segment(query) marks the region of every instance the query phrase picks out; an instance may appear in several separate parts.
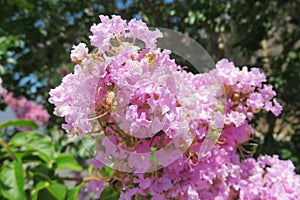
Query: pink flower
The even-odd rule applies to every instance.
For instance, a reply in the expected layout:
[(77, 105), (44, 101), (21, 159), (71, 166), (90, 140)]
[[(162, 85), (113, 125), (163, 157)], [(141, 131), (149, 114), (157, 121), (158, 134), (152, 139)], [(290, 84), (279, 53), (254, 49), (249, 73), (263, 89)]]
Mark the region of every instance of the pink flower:
[(134, 19), (132, 19), (128, 24), (128, 28), (130, 32), (129, 32), (128, 36), (134, 38), (136, 38), (145, 42), (145, 48), (149, 48), (153, 49), (156, 48), (156, 44), (157, 38), (161, 38), (162, 37), (162, 33), (158, 30), (150, 31), (149, 30), (146, 24), (140, 20)]
[(150, 154), (137, 153), (133, 153), (129, 155), (128, 162), (128, 166), (131, 168), (135, 169), (135, 173), (142, 173), (148, 169), (149, 169), (150, 165)]
[(189, 185), (187, 193), (188, 195), (188, 199), (192, 200), (196, 200), (200, 199), (197, 191), (194, 187), (193, 189), (191, 185), (190, 187)]
[(264, 100), (261, 94), (259, 93), (251, 93), (248, 98), (246, 102), (246, 103), (252, 110), (252, 112), (255, 112), (260, 109), (263, 108), (264, 104)]
[(281, 113), (282, 109), (282, 107), (278, 102), (276, 99), (273, 99), (274, 106), (271, 108), (271, 112), (276, 116), (277, 116)]
[(71, 49), (71, 54), (70, 56), (72, 61), (76, 63), (78, 63), (82, 61), (83, 59), (87, 57), (88, 53), (88, 48), (86, 48), (86, 44), (84, 43), (79, 43), (76, 47), (74, 44), (73, 49), (72, 51)]
[(101, 180), (97, 181), (93, 180), (91, 181), (90, 181), (86, 189), (87, 191), (91, 191), (95, 193), (97, 198), (100, 198), (100, 196), (102, 192), (102, 191), (104, 188), (104, 181)]
[(276, 155), (272, 157), (270, 156), (260, 156), (256, 162), (254, 159), (248, 159), (241, 163), (241, 167), (242, 171), (241, 175), (242, 179), (240, 181), (239, 186), (240, 190), (239, 195), (241, 199), (247, 198), (250, 199), (260, 198), (261, 199), (278, 199), (278, 197), (285, 199), (300, 199), (300, 194), (299, 190), (294, 189), (299, 188), (300, 184), (300, 177), (296, 175), (294, 171), (294, 167), (291, 161), (283, 161), (278, 159)]
[(148, 178), (144, 178), (142, 172), (141, 174), (137, 174), (138, 178), (136, 178), (134, 179), (134, 183), (138, 183), (140, 188), (143, 189), (147, 189), (151, 186), (152, 182), (152, 180)]
[(217, 72), (218, 76), (224, 84), (228, 85), (232, 85), (236, 84), (238, 80), (239, 70), (234, 66), (233, 62), (229, 62), (227, 59), (223, 59), (219, 61), (218, 61), (216, 65)]
[(265, 101), (268, 101), (272, 99), (276, 94), (275, 90), (274, 92), (273, 90), (273, 86), (269, 85), (263, 85), (263, 88), (258, 90), (260, 91), (259, 92), (262, 96)]
[(98, 47), (98, 48), (104, 52), (109, 50), (110, 48), (110, 39), (114, 38), (116, 36), (121, 38), (125, 33), (127, 29), (127, 25), (125, 20), (121, 19), (121, 17), (119, 16), (113, 15), (111, 19), (109, 17), (102, 15), (98, 16), (100, 17), (102, 23), (100, 23), (96, 25), (94, 24), (90, 29), (93, 35), (91, 36), (90, 37), (91, 41), (91, 45)]
[(273, 98), (273, 102), (266, 102), (264, 108), (266, 111), (270, 111), (276, 116), (277, 116), (281, 113), (282, 109), (282, 107), (275, 98), (274, 100)]
[(217, 129), (223, 129), (224, 125), (224, 114), (219, 111), (216, 111), (214, 115), (215, 119), (213, 120), (212, 121), (213, 126)]
[(229, 122), (233, 123), (236, 127), (239, 127), (240, 126), (245, 122), (246, 116), (242, 113), (234, 111), (232, 111), (227, 115), (228, 117)]

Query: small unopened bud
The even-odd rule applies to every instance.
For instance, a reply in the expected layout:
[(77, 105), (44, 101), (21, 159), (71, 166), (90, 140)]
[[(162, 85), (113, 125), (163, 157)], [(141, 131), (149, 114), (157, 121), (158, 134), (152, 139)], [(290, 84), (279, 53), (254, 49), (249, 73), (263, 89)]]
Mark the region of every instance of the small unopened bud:
[(232, 101), (235, 102), (239, 101), (240, 99), (240, 95), (238, 93), (234, 93), (232, 96)]

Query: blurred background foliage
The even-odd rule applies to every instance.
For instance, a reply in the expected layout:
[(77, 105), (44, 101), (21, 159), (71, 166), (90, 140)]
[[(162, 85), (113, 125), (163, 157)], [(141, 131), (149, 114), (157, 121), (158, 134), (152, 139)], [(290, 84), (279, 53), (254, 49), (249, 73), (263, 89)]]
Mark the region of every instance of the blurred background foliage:
[[(260, 144), (256, 154), (279, 154), (282, 159), (291, 159), (297, 167), (296, 171), (300, 174), (300, 94), (300, 0), (292, 0), (195, 0), (112, 0), (108, 1), (91, 0), (87, 1), (75, 0), (0, 0), (0, 73), (3, 80), (3, 87), (12, 92), (17, 96), (22, 95), (38, 103), (43, 103), (51, 114), (54, 108), (47, 102), (49, 90), (57, 86), (64, 75), (72, 70), (72, 66), (69, 56), (72, 45), (82, 41), (88, 43), (90, 33), (89, 28), (93, 23), (100, 23), (98, 15), (121, 15), (123, 19), (139, 18), (146, 22), (149, 26), (173, 29), (188, 35), (200, 43), (208, 52), (215, 62), (224, 57), (235, 62), (236, 66), (258, 67), (268, 75), (268, 82), (274, 85), (279, 101), (285, 107), (278, 119), (267, 113), (261, 113), (253, 122), (256, 126), (254, 141)], [(49, 128), (62, 123), (61, 119), (52, 116), (49, 124)], [(5, 109), (5, 105), (1, 104), (1, 110)], [(67, 150), (59, 149), (60, 153)], [(66, 139), (62, 140), (66, 143)]]

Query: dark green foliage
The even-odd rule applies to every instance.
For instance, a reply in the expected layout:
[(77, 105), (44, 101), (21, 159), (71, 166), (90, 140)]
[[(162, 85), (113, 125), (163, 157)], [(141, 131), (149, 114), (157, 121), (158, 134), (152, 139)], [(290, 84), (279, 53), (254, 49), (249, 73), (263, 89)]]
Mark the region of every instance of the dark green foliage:
[[(10, 138), (9, 143), (0, 138), (0, 160), (1, 164), (0, 171), (0, 190), (1, 198), (12, 200), (31, 199), (77, 199), (78, 190), (84, 185), (82, 184), (77, 184), (74, 188), (68, 189), (65, 182), (71, 178), (58, 174), (59, 170), (64, 169), (72, 170), (69, 174), (73, 171), (82, 171), (82, 167), (75, 158), (81, 154), (72, 155), (70, 151), (64, 152), (55, 149), (52, 142), (55, 142), (55, 138), (50, 138), (37, 132), (31, 131), (25, 132), (17, 132)], [(1, 130), (4, 130), (3, 134), (5, 135), (5, 128), (9, 126), (26, 126), (30, 127), (35, 122), (22, 120), (18, 120), (16, 121), (11, 121), (8, 123), (5, 122), (0, 124)], [(77, 181), (80, 183), (80, 177)], [(62, 142), (60, 146), (64, 146)]]

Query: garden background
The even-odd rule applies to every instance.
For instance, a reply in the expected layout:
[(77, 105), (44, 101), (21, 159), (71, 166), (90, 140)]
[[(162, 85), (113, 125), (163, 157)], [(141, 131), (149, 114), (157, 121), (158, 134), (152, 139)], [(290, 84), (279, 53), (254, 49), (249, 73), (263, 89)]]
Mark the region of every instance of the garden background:
[[(2, 145), (0, 149), (1, 177), (0, 185), (5, 185), (5, 179), (9, 178), (14, 188), (14, 194), (2, 188), (0, 198), (14, 199), (15, 193), (24, 194), (31, 199), (66, 199), (76, 199), (79, 190), (89, 178), (79, 173), (84, 169), (89, 169), (86, 160), (89, 156), (78, 140), (68, 138), (61, 128), (62, 120), (53, 115), (53, 106), (48, 101), (50, 89), (54, 88), (60, 83), (63, 76), (71, 71), (73, 67), (69, 55), (73, 44), (77, 44), (81, 41), (88, 43), (89, 27), (95, 22), (99, 21), (98, 15), (120, 15), (125, 19), (138, 18), (146, 22), (148, 26), (168, 28), (188, 35), (204, 47), (212, 57), (215, 62), (225, 57), (234, 62), (238, 66), (258, 67), (267, 74), (269, 84), (274, 85), (278, 100), (283, 106), (282, 114), (276, 119), (271, 113), (262, 112), (255, 119), (255, 137), (252, 141), (259, 144), (254, 156), (261, 154), (278, 154), (281, 159), (289, 159), (293, 161), (296, 167), (296, 172), (300, 174), (300, 83), (300, 0), (272, 0), (268, 1), (248, 0), (220, 0), (216, 1), (194, 0), (165, 0), (129, 1), (125, 0), (107, 1), (51, 0), (47, 1), (39, 0), (0, 0), (0, 76), (3, 80), (2, 86), (13, 93), (15, 97), (24, 96), (28, 99), (45, 106), (51, 116), (47, 125), (38, 130), (44, 134), (40, 135), (33, 130), (30, 135), (37, 140), (36, 146), (25, 144), (26, 138), (15, 138), (11, 141), (18, 131), (13, 125), (28, 125), (35, 129), (35, 125), (26, 121), (1, 125), (1, 135), (4, 141), (11, 146), (11, 151), (16, 154), (16, 161), (20, 156), (25, 173), (23, 183), (14, 177), (19, 172), (23, 173), (18, 164), (7, 165), (8, 162), (16, 163)], [(109, 199), (117, 198), (113, 195), (107, 196), (111, 193), (108, 189), (102, 193)], [(5, 110), (7, 105), (1, 100), (0, 110)], [(69, 170), (66, 177), (61, 173), (61, 169)], [(185, 61), (179, 60), (180, 64), (190, 66)], [(22, 184), (27, 189), (22, 192)], [(69, 188), (65, 187), (68, 182)]]

